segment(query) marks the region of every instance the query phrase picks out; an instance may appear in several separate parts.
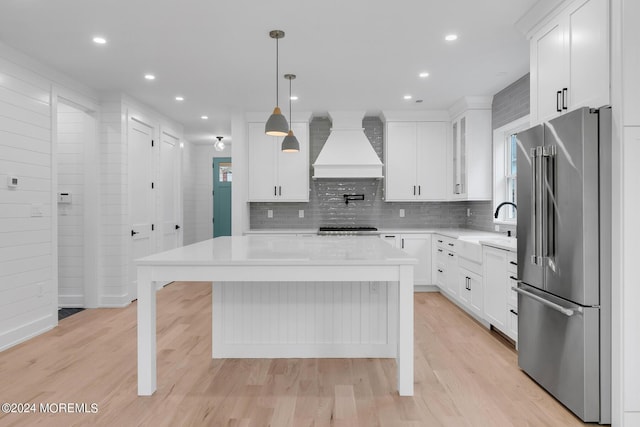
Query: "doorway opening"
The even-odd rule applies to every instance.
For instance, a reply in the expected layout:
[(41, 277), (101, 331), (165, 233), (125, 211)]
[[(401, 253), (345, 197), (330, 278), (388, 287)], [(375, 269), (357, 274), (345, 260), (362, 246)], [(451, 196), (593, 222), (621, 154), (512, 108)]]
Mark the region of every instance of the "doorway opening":
[(55, 156), (57, 181), (56, 193), (57, 203), (57, 228), (58, 316), (59, 320), (87, 307), (96, 307), (98, 295), (96, 282), (95, 235), (95, 217), (93, 196), (96, 165), (92, 163), (97, 143), (97, 133), (95, 112), (71, 101), (59, 97), (56, 112), (56, 152)]
[(232, 178), (232, 163), (230, 157), (221, 157), (219, 158), (213, 158), (213, 237), (226, 236), (230, 236), (232, 219), (231, 214), (231, 200)]

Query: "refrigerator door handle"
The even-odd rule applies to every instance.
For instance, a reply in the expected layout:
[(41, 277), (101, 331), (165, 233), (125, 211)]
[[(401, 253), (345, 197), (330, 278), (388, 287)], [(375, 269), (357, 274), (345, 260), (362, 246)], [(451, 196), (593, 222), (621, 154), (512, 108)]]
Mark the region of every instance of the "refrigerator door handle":
[(520, 288), (516, 287), (511, 287), (512, 290), (526, 297), (533, 299), (550, 308), (563, 314), (568, 317), (572, 316), (577, 312), (582, 312), (581, 307), (570, 308), (564, 307), (560, 305), (539, 296)]
[(556, 155), (557, 151), (555, 146), (545, 146), (543, 150), (542, 173), (545, 189), (544, 187), (542, 200), (543, 206), (543, 227), (542, 234), (543, 242), (542, 255), (544, 263), (547, 266), (554, 272), (556, 272), (555, 247), (556, 238), (555, 215), (556, 200), (555, 196), (556, 176)]
[(531, 263), (535, 265), (540, 265), (542, 261), (542, 244), (543, 234), (542, 230), (543, 222), (541, 201), (542, 203), (542, 159), (543, 147), (539, 146), (531, 149), (532, 169), (532, 187), (533, 227), (533, 249), (531, 259)]

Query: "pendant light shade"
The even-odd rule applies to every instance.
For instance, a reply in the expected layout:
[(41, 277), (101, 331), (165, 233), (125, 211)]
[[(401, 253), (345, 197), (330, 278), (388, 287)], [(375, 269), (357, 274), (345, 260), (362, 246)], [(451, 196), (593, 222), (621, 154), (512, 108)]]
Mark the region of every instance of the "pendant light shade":
[(278, 93), (279, 87), (278, 83), (279, 69), (279, 61), (278, 40), (284, 37), (285, 33), (280, 30), (272, 30), (268, 35), (276, 40), (276, 105), (272, 114), (267, 121), (265, 127), (265, 134), (273, 136), (286, 136), (288, 133), (289, 127), (285, 117), (282, 114), (278, 104)]
[[(290, 126), (287, 134), (282, 143), (281, 150), (284, 152), (299, 152), (300, 148), (299, 142), (295, 136)], [(291, 97), (291, 90), (292, 80), (296, 78), (296, 75), (292, 74), (285, 74), (285, 78), (289, 80), (289, 110), (290, 116), (289, 123), (291, 124), (292, 120)]]
[(219, 152), (224, 150), (225, 146), (224, 142), (222, 141), (223, 137), (221, 136), (216, 136), (217, 140), (214, 144), (214, 149)]

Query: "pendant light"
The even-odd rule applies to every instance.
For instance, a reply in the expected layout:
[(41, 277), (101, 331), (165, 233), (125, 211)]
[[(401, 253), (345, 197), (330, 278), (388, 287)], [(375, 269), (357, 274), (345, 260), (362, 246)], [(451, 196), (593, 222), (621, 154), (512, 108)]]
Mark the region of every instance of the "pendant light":
[(282, 147), (281, 148), (282, 152), (299, 152), (300, 148), (300, 145), (291, 128), (292, 120), (291, 97), (291, 90), (292, 80), (296, 78), (296, 75), (292, 74), (285, 74), (284, 77), (289, 80), (289, 111), (290, 115), (289, 122), (289, 130), (287, 134), (282, 143)]
[(278, 105), (278, 91), (279, 87), (278, 83), (279, 69), (279, 61), (278, 40), (284, 37), (285, 33), (280, 30), (272, 30), (268, 35), (276, 40), (276, 105), (271, 116), (269, 118), (265, 126), (265, 134), (273, 136), (286, 136), (288, 133), (289, 126)]
[(219, 140), (214, 143), (214, 149), (219, 152), (224, 150), (225, 146), (224, 142), (222, 142), (223, 136), (216, 136), (217, 140)]

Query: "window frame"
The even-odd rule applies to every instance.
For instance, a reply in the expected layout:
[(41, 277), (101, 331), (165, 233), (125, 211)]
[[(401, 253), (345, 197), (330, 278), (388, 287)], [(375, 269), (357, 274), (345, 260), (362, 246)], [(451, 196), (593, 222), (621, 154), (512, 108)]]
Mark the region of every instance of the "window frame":
[[(500, 203), (507, 201), (508, 187), (508, 179), (511, 176), (508, 174), (509, 158), (508, 160), (510, 136), (518, 132), (530, 128), (530, 116), (527, 115), (502, 126), (493, 131), (493, 207), (492, 214)], [(498, 219), (492, 218), (494, 224), (517, 225), (517, 210), (515, 218), (506, 218), (507, 209), (501, 209)], [(515, 177), (517, 183), (517, 171)]]

